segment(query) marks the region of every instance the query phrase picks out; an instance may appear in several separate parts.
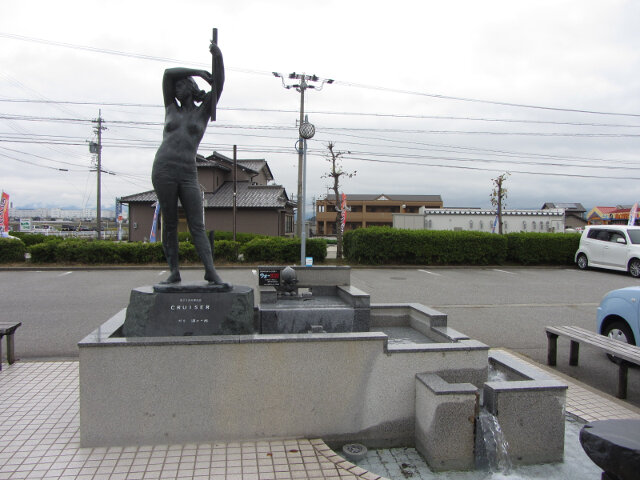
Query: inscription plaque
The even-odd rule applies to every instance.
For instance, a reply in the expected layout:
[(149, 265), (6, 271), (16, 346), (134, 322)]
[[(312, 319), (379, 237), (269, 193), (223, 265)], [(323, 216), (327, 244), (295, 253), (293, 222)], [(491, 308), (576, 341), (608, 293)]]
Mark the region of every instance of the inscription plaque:
[(189, 292), (187, 287), (180, 292), (158, 292), (149, 287), (142, 287), (132, 290), (123, 330), (124, 336), (183, 336), (249, 334), (255, 332), (253, 290), (248, 286), (235, 285), (229, 292)]

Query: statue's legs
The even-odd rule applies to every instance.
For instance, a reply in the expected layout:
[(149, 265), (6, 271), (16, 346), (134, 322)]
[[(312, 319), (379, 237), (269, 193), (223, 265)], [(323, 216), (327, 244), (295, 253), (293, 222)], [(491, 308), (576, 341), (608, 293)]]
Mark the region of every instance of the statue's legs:
[(156, 178), (152, 178), (157, 197), (160, 204), (162, 215), (162, 240), (163, 248), (168, 264), (170, 271), (169, 277), (161, 283), (176, 283), (181, 281), (179, 269), (179, 248), (177, 228), (178, 226), (178, 187), (176, 183), (171, 181), (162, 181)]
[(211, 283), (220, 284), (224, 283), (215, 269), (212, 256), (211, 246), (206, 234), (203, 217), (202, 193), (198, 185), (197, 178), (182, 184), (179, 189), (179, 194), (182, 205), (185, 211), (187, 221), (193, 240), (194, 245), (199, 256), (205, 268), (205, 274), (204, 279)]

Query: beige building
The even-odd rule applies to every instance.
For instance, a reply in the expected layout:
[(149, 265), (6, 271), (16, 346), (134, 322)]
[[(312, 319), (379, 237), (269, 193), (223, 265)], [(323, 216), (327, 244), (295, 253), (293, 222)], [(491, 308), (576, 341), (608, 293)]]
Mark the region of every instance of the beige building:
[[(294, 213), (295, 203), (289, 200), (284, 187), (270, 184), (274, 179), (266, 160), (237, 160), (236, 193), (236, 232), (256, 233), (274, 236), (294, 236)], [(198, 179), (204, 196), (205, 226), (206, 230), (233, 231), (233, 197), (234, 187), (233, 174), (234, 160), (215, 152), (207, 158), (197, 155)], [(153, 190), (124, 197), (120, 201), (129, 205), (129, 241), (149, 240), (157, 198)], [(181, 211), (179, 218), (179, 231), (188, 231), (185, 215)], [(158, 232), (162, 231), (160, 222)]]
[[(420, 208), (442, 208), (443, 203), (440, 195), (397, 195), (375, 194), (346, 194), (347, 211), (346, 216), (345, 231), (372, 226), (393, 226), (393, 214), (418, 213)], [(316, 201), (316, 235), (335, 235), (336, 209), (335, 198), (331, 194), (324, 198)]]

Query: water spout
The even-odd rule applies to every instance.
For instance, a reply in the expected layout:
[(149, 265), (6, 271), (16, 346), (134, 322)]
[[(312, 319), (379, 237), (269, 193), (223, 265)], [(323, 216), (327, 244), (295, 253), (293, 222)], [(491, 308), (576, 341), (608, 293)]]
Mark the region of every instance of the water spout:
[(476, 465), (478, 468), (487, 469), (493, 472), (498, 472), (508, 474), (512, 468), (512, 463), (508, 451), (508, 444), (501, 429), (496, 417), (484, 409), (480, 411), (476, 428)]

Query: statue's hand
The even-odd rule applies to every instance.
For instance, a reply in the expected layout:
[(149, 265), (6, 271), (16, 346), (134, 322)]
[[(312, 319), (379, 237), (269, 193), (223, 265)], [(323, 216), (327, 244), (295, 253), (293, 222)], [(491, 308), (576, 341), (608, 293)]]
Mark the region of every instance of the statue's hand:
[(209, 51), (210, 49), (210, 53), (214, 56), (222, 56), (222, 53), (220, 49), (216, 44), (211, 41)]
[(201, 78), (203, 78), (207, 83), (211, 84), (213, 80), (213, 76), (208, 72), (204, 70), (203, 70), (201, 74)]

